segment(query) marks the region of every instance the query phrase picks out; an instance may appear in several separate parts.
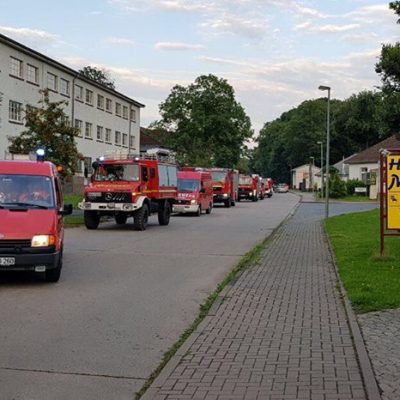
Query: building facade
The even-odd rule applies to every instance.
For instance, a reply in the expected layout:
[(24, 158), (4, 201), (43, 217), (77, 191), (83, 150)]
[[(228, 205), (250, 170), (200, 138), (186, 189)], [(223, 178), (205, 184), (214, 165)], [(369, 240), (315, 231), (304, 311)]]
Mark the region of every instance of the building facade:
[(321, 184), (320, 169), (314, 165), (310, 164), (305, 164), (291, 170), (291, 189), (297, 189), (303, 191), (308, 191), (317, 190), (321, 189)]
[(117, 149), (136, 153), (140, 152), (140, 110), (144, 105), (120, 93), (83, 76), (76, 71), (7, 37), (0, 34), (0, 159), (7, 158), (9, 142), (7, 136), (17, 136), (25, 129), (24, 122), (25, 111), (27, 107), (39, 107), (38, 103), (42, 97), (40, 90), (49, 89), (50, 101), (66, 100), (67, 104), (64, 110), (70, 121), (79, 131), (79, 135), (76, 139), (77, 149), (85, 157), (78, 167), (79, 173), (90, 172), (92, 161), (101, 155)]

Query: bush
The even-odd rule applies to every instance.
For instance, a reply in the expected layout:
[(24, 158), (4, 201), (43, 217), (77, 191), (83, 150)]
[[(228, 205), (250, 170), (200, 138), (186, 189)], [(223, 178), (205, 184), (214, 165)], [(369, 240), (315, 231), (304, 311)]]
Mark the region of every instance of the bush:
[(366, 186), (364, 182), (360, 180), (356, 179), (352, 179), (347, 181), (346, 186), (347, 193), (350, 197), (351, 196), (355, 194), (355, 188), (358, 187), (364, 187)]
[(337, 174), (332, 174), (331, 176), (329, 192), (329, 196), (332, 198), (340, 198), (346, 196), (347, 191), (346, 190), (346, 183), (340, 179), (339, 175)]

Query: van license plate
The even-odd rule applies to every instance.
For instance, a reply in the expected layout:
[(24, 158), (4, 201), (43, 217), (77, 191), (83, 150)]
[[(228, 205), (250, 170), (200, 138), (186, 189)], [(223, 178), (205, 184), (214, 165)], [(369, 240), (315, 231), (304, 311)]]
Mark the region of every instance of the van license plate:
[(13, 257), (0, 257), (0, 266), (10, 266), (15, 265), (15, 258)]

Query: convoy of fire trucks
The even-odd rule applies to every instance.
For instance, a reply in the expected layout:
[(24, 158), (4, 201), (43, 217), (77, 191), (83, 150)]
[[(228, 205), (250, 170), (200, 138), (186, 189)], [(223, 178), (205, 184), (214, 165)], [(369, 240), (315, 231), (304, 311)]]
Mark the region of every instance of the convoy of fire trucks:
[[(239, 175), (239, 171), (229, 168), (210, 168), (184, 167), (179, 169), (171, 152), (164, 149), (153, 149), (142, 155), (133, 155), (120, 153), (113, 153), (98, 158), (92, 165), (93, 171), (89, 184), (85, 187), (82, 201), (78, 207), (83, 210), (85, 227), (90, 230), (97, 229), (101, 221), (109, 221), (113, 218), (117, 224), (122, 225), (132, 216), (134, 229), (142, 231), (146, 229), (151, 214), (157, 214), (159, 225), (169, 225), (171, 213), (188, 213), (199, 216), (204, 212), (210, 214), (215, 203), (221, 203), (228, 208), (243, 200), (257, 201), (272, 195), (272, 182), (269, 178), (263, 179), (257, 175)], [(63, 217), (72, 213), (72, 205), (64, 205), (62, 196), (60, 180), (56, 166), (44, 160), (44, 151), (37, 151), (37, 161), (0, 161), (0, 213), (7, 226), (0, 237), (0, 269), (15, 270), (29, 270), (45, 274), (45, 279), (50, 282), (57, 282), (61, 274), (64, 230)]]

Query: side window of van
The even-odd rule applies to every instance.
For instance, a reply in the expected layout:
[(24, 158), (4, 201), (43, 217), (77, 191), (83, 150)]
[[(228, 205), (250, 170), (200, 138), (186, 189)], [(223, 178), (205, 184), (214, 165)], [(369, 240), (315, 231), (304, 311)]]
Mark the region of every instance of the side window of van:
[(57, 208), (63, 207), (62, 206), (62, 194), (59, 180), (57, 179), (59, 178), (55, 178), (55, 184), (56, 198), (56, 202)]

